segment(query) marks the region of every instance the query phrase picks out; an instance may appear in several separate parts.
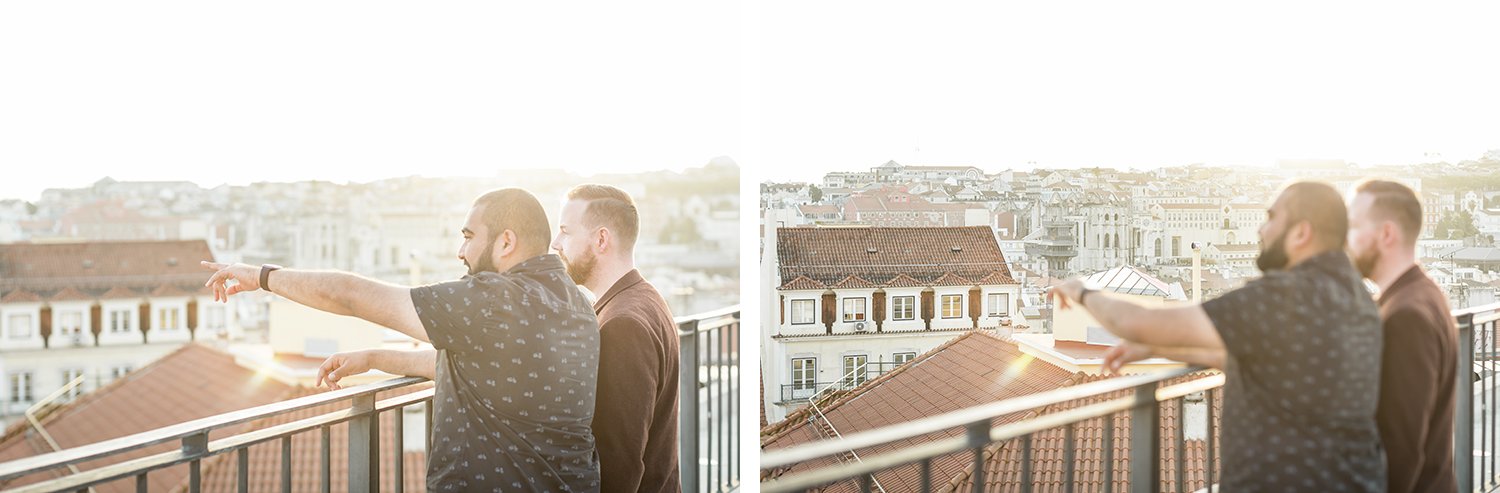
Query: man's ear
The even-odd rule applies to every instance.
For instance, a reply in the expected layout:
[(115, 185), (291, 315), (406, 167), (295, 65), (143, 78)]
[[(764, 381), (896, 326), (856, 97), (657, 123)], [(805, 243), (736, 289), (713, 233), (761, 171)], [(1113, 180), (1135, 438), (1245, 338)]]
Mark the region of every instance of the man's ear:
[(509, 229), (504, 229), (501, 234), (497, 236), (496, 242), (494, 250), (494, 254), (502, 258), (512, 255), (517, 250), (517, 238), (514, 232)]
[(596, 229), (592, 246), (596, 254), (602, 255), (611, 249), (613, 245), (613, 239), (611, 231), (607, 228), (602, 226)]
[(1287, 237), (1287, 246), (1291, 248), (1300, 248), (1308, 244), (1313, 240), (1312, 227), (1311, 223), (1307, 221), (1301, 221), (1293, 226)]

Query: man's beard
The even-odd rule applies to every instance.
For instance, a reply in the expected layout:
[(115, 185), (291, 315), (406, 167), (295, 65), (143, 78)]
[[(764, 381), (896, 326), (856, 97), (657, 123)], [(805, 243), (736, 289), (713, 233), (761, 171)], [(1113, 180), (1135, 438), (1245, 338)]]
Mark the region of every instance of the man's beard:
[(481, 272), (498, 272), (491, 258), (493, 253), (494, 241), (491, 241), (482, 253), (480, 257), (471, 265), (466, 257), (464, 263), (468, 268), (468, 275), (475, 275)]
[(585, 285), (586, 281), (590, 278), (597, 263), (597, 256), (589, 249), (577, 262), (560, 252), (559, 255), (565, 263), (570, 278), (578, 285)]
[(1263, 248), (1256, 260), (1256, 265), (1264, 274), (1274, 270), (1281, 270), (1285, 268), (1290, 260), (1285, 251), (1285, 241), (1286, 233), (1284, 230), (1283, 233), (1269, 243), (1268, 248)]
[(1374, 271), (1381, 258), (1381, 254), (1378, 248), (1372, 248), (1365, 249), (1365, 255), (1353, 255), (1355, 264), (1361, 274), (1365, 278), (1373, 278)]

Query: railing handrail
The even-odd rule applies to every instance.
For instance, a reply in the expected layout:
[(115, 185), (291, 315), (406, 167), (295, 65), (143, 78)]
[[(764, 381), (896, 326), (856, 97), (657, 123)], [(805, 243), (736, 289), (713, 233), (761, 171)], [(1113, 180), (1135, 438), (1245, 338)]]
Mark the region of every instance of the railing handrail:
[[(740, 309), (740, 305), (736, 304), (722, 308), (688, 315), (674, 317), (674, 323), (680, 327), (686, 323), (697, 321), (700, 322), (704, 321), (729, 318), (734, 319), (738, 319)], [(708, 330), (704, 328), (698, 328), (699, 331)]]
[(377, 382), (316, 394), (179, 423), (136, 434), (58, 451), (0, 463), (0, 482), (41, 471), (76, 464), (101, 457), (113, 455), (197, 435), (205, 435), (214, 430), (243, 423), (281, 415), (326, 404), (348, 400), (372, 394), (426, 382), (424, 377), (398, 377)]
[(1147, 384), (1158, 383), (1204, 370), (1197, 366), (1136, 375), (1130, 375), (1065, 387), (1049, 391), (984, 404), (881, 428), (863, 431), (835, 440), (812, 442), (762, 454), (761, 469), (772, 469), (847, 452), (891, 443), (945, 430), (961, 428), (978, 422), (991, 420), (1025, 411), (1114, 392), (1128, 390)]
[(1474, 317), (1473, 324), (1479, 324), (1494, 320), (1500, 320), (1500, 302), (1452, 311), (1452, 315), (1456, 318), (1462, 318), (1466, 316)]

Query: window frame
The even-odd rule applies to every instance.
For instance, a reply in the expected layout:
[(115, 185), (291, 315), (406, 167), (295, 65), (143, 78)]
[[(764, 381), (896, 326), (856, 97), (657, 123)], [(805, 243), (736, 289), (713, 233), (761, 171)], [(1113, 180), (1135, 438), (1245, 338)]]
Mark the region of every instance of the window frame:
[[(1009, 309), (1010, 293), (1000, 292), (986, 293), (987, 311), (987, 315), (993, 317), (1007, 317), (1011, 315)], [(1003, 303), (997, 303), (997, 297), (1003, 297)], [(998, 306), (1003, 309), (1003, 312), (997, 312), (995, 308)]]
[[(791, 371), (792, 389), (795, 391), (808, 390), (815, 390), (817, 382), (817, 357), (804, 357), (791, 359)], [(798, 364), (802, 362), (805, 366), (799, 369)]]
[[(963, 294), (944, 294), (939, 297), (940, 301), (940, 311), (942, 319), (960, 319), (964, 317)], [(957, 308), (956, 315), (949, 315), (950, 299), (956, 299), (956, 303), (952, 304)]]
[[(816, 324), (816, 318), (817, 308), (815, 299), (789, 299), (791, 312), (791, 325), (811, 325)], [(807, 312), (808, 317), (806, 322), (798, 322), (798, 308), (799, 303), (806, 303), (808, 307)]]
[[(917, 312), (917, 304), (915, 295), (907, 296), (892, 296), (892, 321), (908, 321), (915, 320)], [(898, 310), (902, 300), (905, 300), (909, 302), (906, 308), (907, 312), (907, 317), (901, 317)]]
[[(868, 321), (868, 299), (863, 297), (850, 297), (841, 299), (841, 320), (845, 323), (851, 323), (864, 322)], [(850, 311), (850, 302), (858, 302), (858, 312), (856, 313)], [(850, 314), (855, 314), (859, 318), (851, 318)]]

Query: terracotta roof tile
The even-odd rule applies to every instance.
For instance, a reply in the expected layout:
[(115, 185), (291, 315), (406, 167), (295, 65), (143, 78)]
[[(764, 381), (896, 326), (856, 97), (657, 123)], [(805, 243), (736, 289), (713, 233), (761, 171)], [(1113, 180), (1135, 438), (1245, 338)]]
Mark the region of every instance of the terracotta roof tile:
[(974, 283), (958, 275), (949, 271), (931, 282), (936, 286), (964, 286), (973, 285)]
[(983, 285), (1006, 284), (1016, 284), (1018, 282), (1008, 274), (1000, 271), (995, 271), (986, 276), (979, 281), (978, 284)]
[(88, 300), (94, 299), (94, 297), (73, 287), (69, 286), (50, 296), (48, 300), (55, 301), (65, 301)]
[(149, 296), (158, 297), (189, 296), (191, 293), (184, 291), (175, 285), (168, 284), (164, 284), (151, 291)]
[[(983, 331), (971, 331), (938, 347), (896, 370), (822, 404), (827, 419), (843, 435), (897, 424), (921, 417), (943, 413), (997, 400), (1027, 395), (1056, 388), (1073, 379), (1072, 373), (1021, 353), (1014, 342)], [(773, 450), (824, 439), (823, 432), (808, 422), (805, 408), (763, 430), (762, 450)], [(910, 491), (918, 489), (919, 476), (914, 466), (881, 474), (879, 480), (888, 491)], [(963, 457), (944, 457), (933, 462), (933, 480), (935, 484), (944, 484), (971, 463), (970, 456), (959, 453)], [(875, 455), (918, 443), (962, 434), (963, 430), (946, 430), (904, 443), (889, 444), (857, 452), (863, 455)], [(771, 477), (791, 471), (806, 471), (838, 463), (836, 458), (825, 458), (796, 465), (786, 471), (771, 471)], [(854, 491), (854, 484), (847, 482), (834, 485), (828, 491)], [(1025, 416), (1016, 415), (997, 420), (997, 424), (1015, 421)], [(1021, 369), (1017, 372), (1005, 372), (1013, 365)]]
[(858, 288), (873, 288), (878, 287), (877, 285), (856, 275), (850, 275), (832, 286), (835, 288), (851, 289)]
[(822, 283), (805, 276), (797, 276), (797, 277), (783, 284), (779, 289), (782, 290), (819, 290), (824, 289), (828, 286)]
[(136, 292), (131, 289), (120, 286), (115, 286), (99, 296), (102, 299), (132, 298), (137, 297), (141, 297), (141, 294)]
[(902, 273), (926, 284), (950, 272), (966, 279), (981, 279), (995, 272), (1011, 275), (991, 229), (984, 226), (970, 227), (844, 227), (828, 228), (806, 227), (779, 228), (777, 250), (782, 279), (794, 279), (802, 275), (826, 285), (834, 284), (851, 274), (866, 279), (891, 279)]
[(146, 292), (163, 284), (202, 285), (212, 273), (198, 265), (199, 260), (213, 259), (213, 253), (205, 240), (184, 240), (180, 241), (106, 241), (38, 244), (22, 243), (0, 245), (0, 291), (22, 287), (34, 291), (58, 290), (69, 287), (85, 290), (106, 290), (113, 287), (121, 286)]
[(902, 274), (898, 274), (885, 283), (884, 287), (902, 288), (903, 287), (925, 287), (929, 285), (903, 273)]
[[(201, 344), (189, 343), (157, 361), (53, 411), (43, 418), (43, 424), (63, 448), (70, 448), (143, 432), (169, 425), (282, 400), (288, 396), (292, 388), (275, 380), (266, 379), (253, 370), (239, 366), (231, 355)], [(9, 427), (0, 442), (0, 461), (8, 461), (39, 454), (50, 450), (24, 421)], [(80, 469), (87, 470), (176, 449), (180, 444), (170, 442), (80, 464)], [(187, 478), (188, 468), (185, 464), (151, 472), (148, 476), (151, 491), (166, 491), (181, 484)], [(60, 476), (57, 469), (26, 476), (0, 485), (4, 488), (12, 488)], [(134, 491), (135, 485), (133, 478), (99, 486), (101, 492)], [(210, 436), (214, 439), (246, 429), (243, 425), (225, 429)]]
[(14, 303), (19, 302), (38, 302), (42, 301), (42, 298), (36, 294), (23, 289), (18, 289), (12, 291), (0, 298), (0, 302)]

